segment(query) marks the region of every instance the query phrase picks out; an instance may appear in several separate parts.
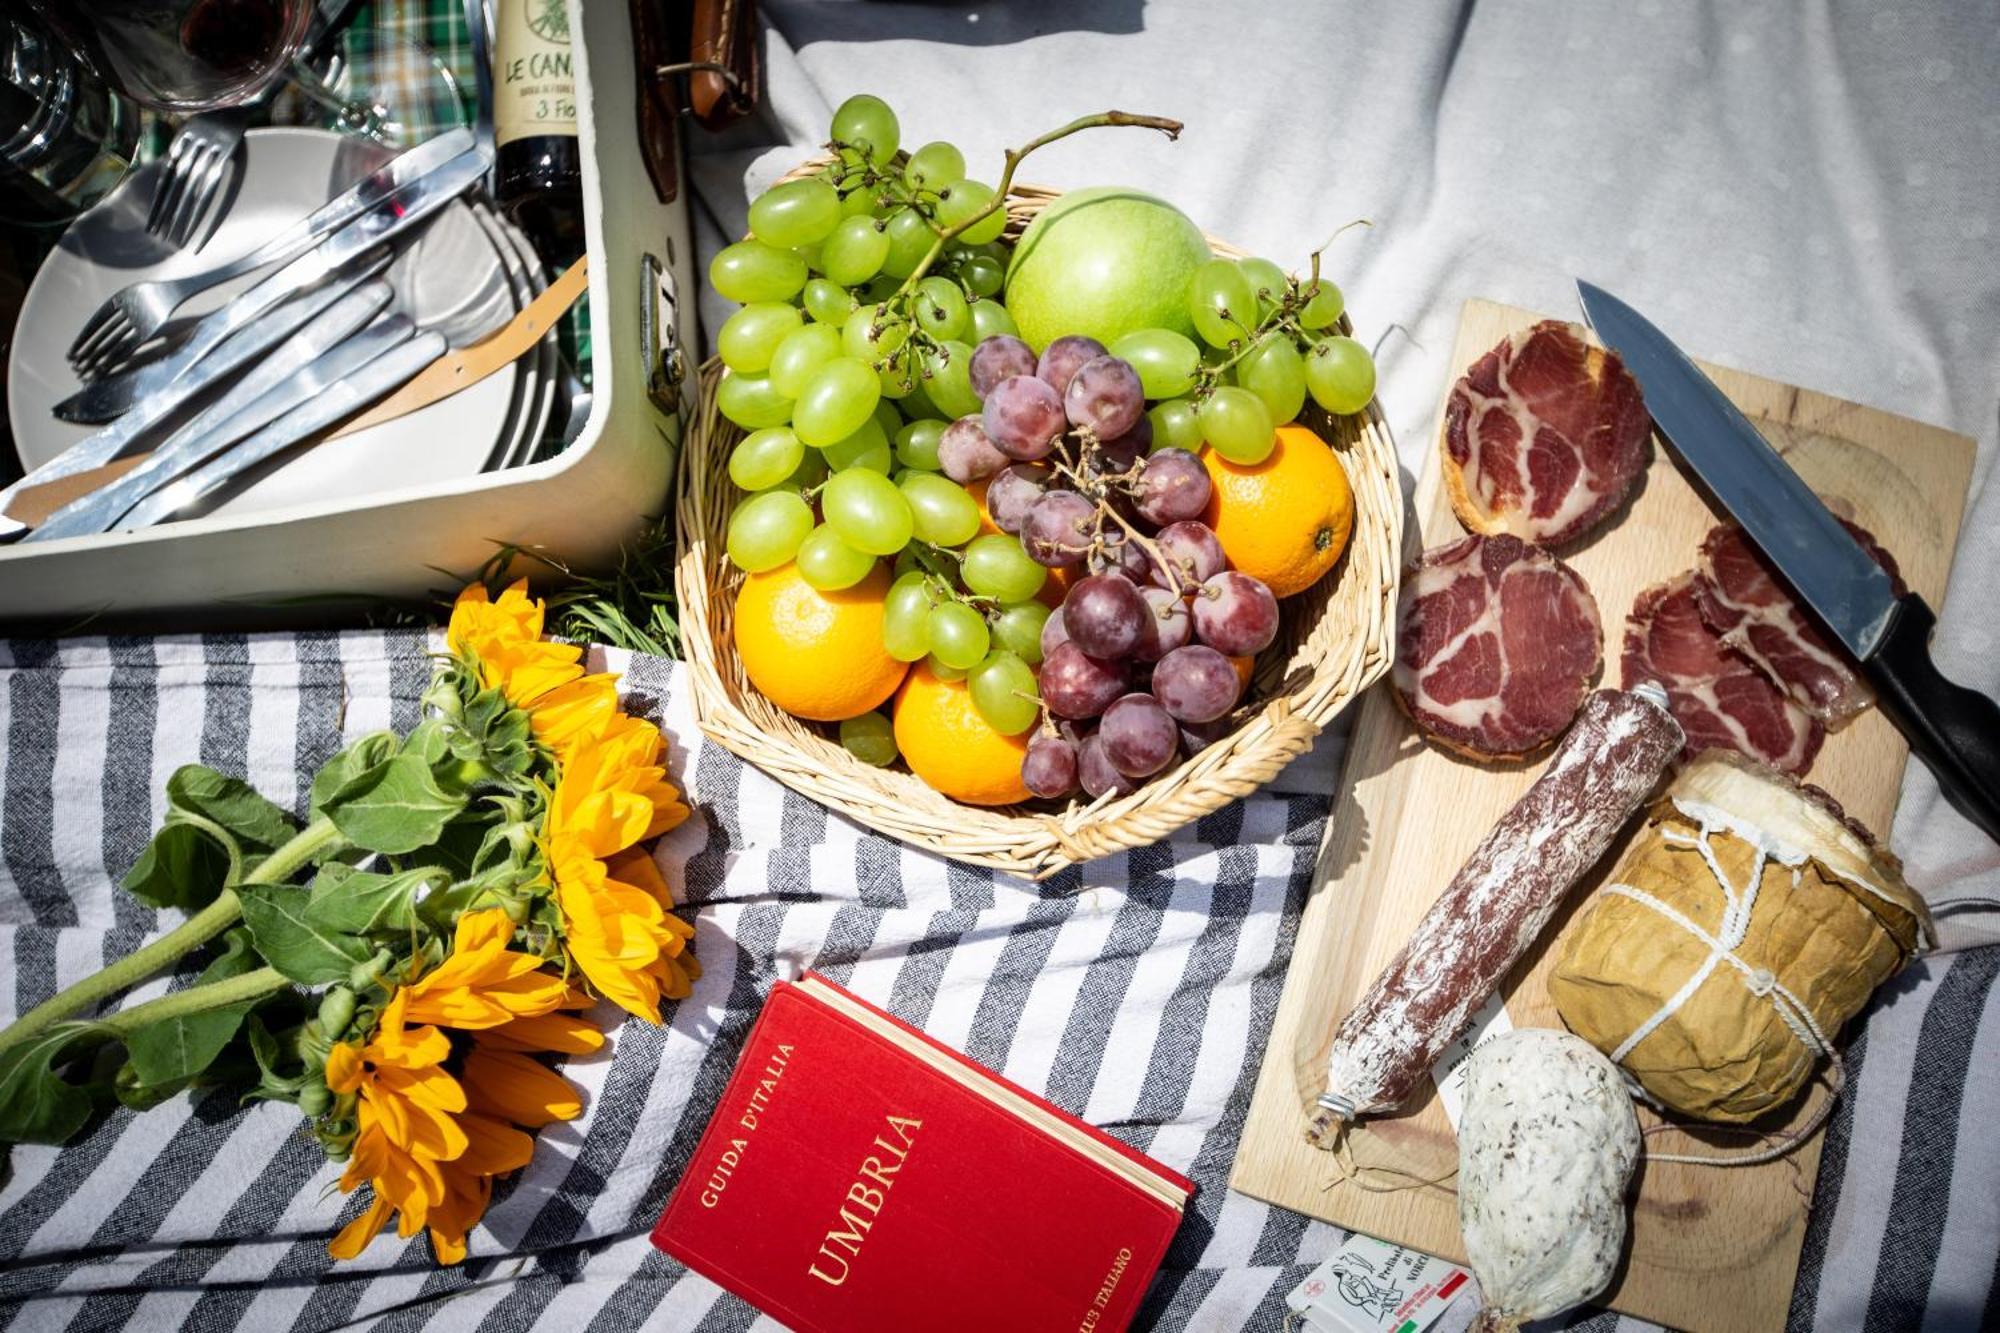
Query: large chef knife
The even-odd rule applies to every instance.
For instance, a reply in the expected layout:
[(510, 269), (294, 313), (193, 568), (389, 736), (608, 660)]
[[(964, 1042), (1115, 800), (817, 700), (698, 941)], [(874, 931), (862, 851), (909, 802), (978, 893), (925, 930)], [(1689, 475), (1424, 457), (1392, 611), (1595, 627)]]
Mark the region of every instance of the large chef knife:
[(1626, 304), (1590, 283), (1578, 281), (1582, 305), (1599, 338), (1619, 354), (1638, 382), (1660, 433), (1777, 568), (1795, 592), (1852, 655), (1877, 690), (1880, 705), (1936, 776), (1948, 800), (1991, 837), (2000, 842), (2000, 703), (1942, 677), (1928, 653), (1935, 614), (1915, 592), (1896, 598), (1891, 580), (1727, 397), (1658, 329)]

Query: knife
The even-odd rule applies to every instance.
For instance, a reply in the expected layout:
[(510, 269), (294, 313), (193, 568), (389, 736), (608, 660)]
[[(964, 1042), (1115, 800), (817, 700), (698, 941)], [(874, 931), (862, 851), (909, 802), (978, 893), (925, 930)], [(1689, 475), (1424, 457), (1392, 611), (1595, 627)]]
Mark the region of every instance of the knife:
[(1625, 303), (1590, 283), (1578, 281), (1581, 303), (1594, 329), (1638, 380), (1659, 432), (1776, 567), (1807, 606), (1857, 661), (1877, 692), (1880, 706), (1935, 775), (1946, 798), (1994, 841), (2000, 842), (2000, 703), (1946, 679), (1930, 659), (1929, 642), (1936, 620), (1931, 608), (1914, 591), (1897, 598), (1890, 579), (1729, 399), (1659, 330)]
[[(467, 389), (515, 361), (540, 341), (578, 298), (586, 286), (585, 258), (579, 258), (574, 266), (508, 322), (476, 343), (447, 353), (391, 395), (343, 423), (325, 437), (330, 442), (417, 411)], [(151, 453), (140, 452), (75, 472), (34, 473), (0, 493), (0, 543), (11, 540), (49, 521), (60, 510), (111, 485), (179, 441), (218, 424), (228, 413), (220, 401)], [(233, 408), (249, 402), (304, 362), (302, 334), (261, 364), (257, 374), (269, 373), (256, 392), (241, 391), (248, 378), (230, 391)], [(117, 430), (133, 413), (106, 430)]]
[(149, 396), (110, 425), (76, 442), (0, 491), (0, 543), (20, 536), (26, 528), (7, 512), (24, 491), (90, 471), (116, 457), (149, 430), (167, 420), (197, 393), (297, 332), (342, 297), (383, 270), (391, 258), (385, 250), (355, 270), (282, 304), (276, 311), (230, 337), (209, 357), (176, 383)]
[(582, 257), (508, 322), (476, 342), (448, 353), (395, 393), (362, 414), (342, 424), (328, 439), (349, 435), (418, 410), (468, 388), (515, 361), (545, 338), (587, 286), (587, 259)]
[(322, 280), (360, 255), (432, 216), (479, 180), (492, 162), (492, 153), (475, 147), (383, 196), (315, 247), (198, 322), (186, 343), (158, 361), (97, 380), (54, 407), (55, 414), (65, 420), (96, 423), (111, 420), (149, 392), (163, 388), (184, 376), (217, 344), (254, 321), (283, 299)]
[[(385, 395), (418, 374), (447, 350), (446, 337), (433, 329), (408, 338), (406, 326), (403, 340), (351, 373), (326, 386), (299, 407), (249, 439), (227, 449), (206, 464), (178, 480), (167, 483), (124, 516), (117, 526), (123, 529), (151, 526), (213, 492), (231, 479)], [(399, 315), (384, 323), (407, 319)]]
[(92, 488), (49, 514), (25, 540), (40, 541), (107, 531), (122, 514), (152, 489), (227, 445), (259, 429), (310, 396), (316, 364), (366, 326), (389, 304), (393, 294), (388, 284), (379, 280), (360, 285), (291, 337), (207, 408), (173, 433), (160, 447), (118, 476)]
[[(233, 278), (294, 258), (310, 249), (397, 186), (416, 179), (475, 146), (471, 131), (460, 128), (451, 130), (394, 157), (326, 203), (264, 242), (261, 246), (232, 261), (176, 279), (156, 279), (130, 285), (107, 299), (99, 309), (115, 309), (118, 301), (139, 288), (174, 291), (176, 310), (194, 296)], [(83, 327), (92, 329), (96, 315)], [(130, 361), (130, 351), (117, 364)]]

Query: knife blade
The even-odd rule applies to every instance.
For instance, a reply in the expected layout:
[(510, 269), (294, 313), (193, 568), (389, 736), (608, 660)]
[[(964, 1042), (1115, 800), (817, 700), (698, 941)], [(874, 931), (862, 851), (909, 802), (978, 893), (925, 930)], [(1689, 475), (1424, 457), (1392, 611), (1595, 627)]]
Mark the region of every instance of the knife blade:
[(179, 429), (135, 467), (50, 513), (25, 540), (40, 541), (106, 531), (125, 511), (159, 484), (292, 409), (313, 392), (317, 364), (368, 325), (389, 303), (394, 293), (386, 282), (378, 280), (358, 286), (283, 344), (220, 398)]
[(442, 333), (427, 331), (407, 339), (316, 394), (311, 399), (249, 439), (226, 450), (196, 470), (160, 488), (126, 514), (117, 526), (126, 530), (162, 522), (181, 509), (207, 496), (236, 476), (384, 396), (419, 373), (445, 352), (448, 343)]
[(1732, 402), (1668, 337), (1625, 302), (1581, 279), (1577, 285), (1584, 312), (1600, 339), (1619, 355), (1638, 381), (1658, 432), (1776, 567), (1795, 593), (1856, 659), (1876, 690), (1884, 712), (1935, 774), (1946, 797), (1994, 840), (2000, 843), (2000, 703), (1945, 679), (1930, 657), (1928, 644), (1936, 616), (1917, 593), (1896, 597), (1892, 581)]
[(379, 274), (389, 264), (390, 254), (385, 250), (353, 270), (281, 304), (277, 310), (227, 339), (213, 354), (174, 384), (147, 397), (111, 424), (73, 444), (0, 491), (0, 543), (23, 534), (25, 526), (6, 516), (9, 508), (24, 490), (80, 474), (106, 464), (154, 427), (166, 421), (193, 396), (293, 334), (355, 288)]
[(166, 387), (185, 375), (224, 339), (256, 320), (281, 300), (324, 279), (357, 257), (426, 220), (479, 180), (491, 163), (492, 153), (477, 146), (383, 196), (316, 246), (198, 322), (185, 344), (160, 360), (95, 381), (54, 407), (55, 414), (65, 420), (93, 423), (110, 421), (147, 393)]

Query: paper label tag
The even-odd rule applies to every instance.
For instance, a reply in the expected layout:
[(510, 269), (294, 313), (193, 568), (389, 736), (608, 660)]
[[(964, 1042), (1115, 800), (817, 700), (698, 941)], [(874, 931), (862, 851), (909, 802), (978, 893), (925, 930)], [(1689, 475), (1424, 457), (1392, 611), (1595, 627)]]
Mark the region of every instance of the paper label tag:
[(548, 135), (576, 136), (575, 93), (568, 14), (565, 0), (498, 0), (495, 25), (494, 96), (495, 142), (501, 146), (525, 137)]
[(1317, 1333), (1423, 1333), (1470, 1285), (1470, 1272), (1443, 1259), (1356, 1233), (1285, 1297), (1289, 1308)]
[(1465, 1064), (1474, 1049), (1494, 1037), (1513, 1030), (1513, 1026), (1500, 996), (1496, 991), (1476, 1012), (1468, 1029), (1447, 1046), (1433, 1067), (1432, 1074), (1439, 1098), (1455, 1132), (1463, 1110), (1467, 1075)]

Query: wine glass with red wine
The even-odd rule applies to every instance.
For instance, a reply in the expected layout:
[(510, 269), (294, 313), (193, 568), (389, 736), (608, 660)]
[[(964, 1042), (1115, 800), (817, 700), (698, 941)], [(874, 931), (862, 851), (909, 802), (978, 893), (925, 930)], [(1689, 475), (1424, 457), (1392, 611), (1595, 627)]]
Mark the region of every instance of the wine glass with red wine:
[(30, 0), (42, 17), (106, 79), (143, 106), (162, 112), (186, 115), (254, 101), (286, 74), (305, 40), (314, 7), (313, 0)]

